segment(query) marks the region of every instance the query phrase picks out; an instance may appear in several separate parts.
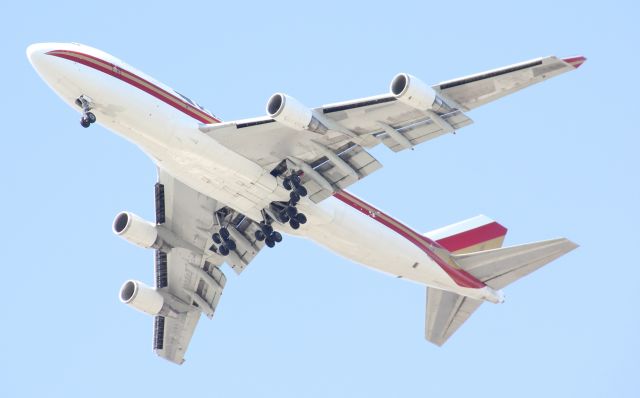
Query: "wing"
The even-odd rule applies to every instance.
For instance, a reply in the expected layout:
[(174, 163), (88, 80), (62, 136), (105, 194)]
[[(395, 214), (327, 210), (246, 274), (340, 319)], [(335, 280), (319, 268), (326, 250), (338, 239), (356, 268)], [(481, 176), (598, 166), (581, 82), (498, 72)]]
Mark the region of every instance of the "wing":
[[(155, 318), (153, 346), (156, 354), (170, 361), (181, 364), (201, 313), (213, 317), (227, 279), (219, 268), (225, 261), (239, 274), (257, 254), (264, 244), (255, 240), (254, 233), (258, 228), (254, 222), (230, 209), (217, 201), (190, 188), (160, 169), (158, 181), (156, 185), (156, 221), (164, 241), (163, 246), (155, 252), (155, 276), (156, 288), (169, 302), (169, 306), (174, 310)], [(236, 249), (231, 251), (228, 256), (221, 256), (212, 239), (213, 233), (218, 231), (222, 225), (226, 226), (236, 244)]]
[(426, 339), (431, 342), (440, 346), (444, 344), (447, 340), (469, 317), (482, 303), (482, 301), (476, 300), (454, 293), (430, 287), (427, 290), (427, 300), (425, 334)]
[(458, 109), (448, 108), (439, 114), (415, 109), (390, 95), (385, 95), (327, 105), (311, 110), (323, 123), (332, 127), (321, 134), (307, 130), (293, 128), (268, 117), (201, 126), (201, 130), (219, 142), (276, 174), (281, 170), (289, 168), (304, 171), (303, 183), (309, 192), (309, 197), (315, 202), (321, 201), (337, 190), (345, 188), (377, 170), (383, 166), (366, 150), (382, 143), (395, 152), (409, 148), (472, 123), (470, 119)]
[(561, 60), (555, 57), (547, 57), (437, 84), (430, 87), (410, 75), (400, 74), (392, 81), (390, 93), (376, 96), (322, 106), (311, 110), (284, 94), (274, 94), (267, 104), (268, 116), (217, 124), (201, 125), (200, 130), (227, 147), (256, 162), (276, 176), (291, 168), (304, 172), (303, 182), (315, 203), (367, 176), (382, 166), (367, 150), (381, 143), (396, 153), (473, 123), (464, 112), (533, 84), (576, 68), (585, 60), (581, 57)]
[(446, 98), (457, 104), (464, 110), (470, 110), (520, 90), (524, 88), (577, 68), (585, 62), (585, 57), (576, 57), (561, 59), (554, 56), (549, 56), (488, 71), (440, 83), (432, 87)]

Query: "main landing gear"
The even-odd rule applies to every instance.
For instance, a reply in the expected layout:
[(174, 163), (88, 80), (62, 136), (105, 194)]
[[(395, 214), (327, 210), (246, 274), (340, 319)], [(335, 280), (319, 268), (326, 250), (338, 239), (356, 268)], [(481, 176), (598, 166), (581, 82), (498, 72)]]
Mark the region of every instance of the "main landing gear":
[(263, 221), (258, 224), (260, 229), (255, 232), (255, 238), (259, 241), (264, 241), (266, 245), (270, 248), (274, 247), (276, 243), (282, 242), (282, 235), (278, 232), (273, 230), (273, 227), (267, 221)]
[(292, 229), (298, 229), (301, 224), (305, 224), (307, 220), (306, 216), (302, 213), (299, 213), (296, 207), (302, 197), (305, 197), (308, 193), (306, 188), (302, 185), (299, 173), (294, 171), (288, 176), (284, 177), (283, 183), (283, 187), (289, 191), (290, 191), (290, 200), (285, 204), (283, 209), (278, 214), (279, 220), (283, 223), (288, 223)]
[[(228, 230), (226, 227), (221, 227), (219, 232), (213, 234), (212, 239), (214, 243), (210, 248), (210, 250), (218, 253), (223, 256), (227, 256), (232, 251), (236, 249), (236, 242), (232, 239)], [(217, 249), (215, 245), (218, 245)]]
[(91, 100), (83, 95), (82, 95), (74, 101), (78, 107), (82, 108), (82, 116), (80, 121), (81, 127), (87, 128), (97, 120), (95, 114), (90, 111), (92, 109)]

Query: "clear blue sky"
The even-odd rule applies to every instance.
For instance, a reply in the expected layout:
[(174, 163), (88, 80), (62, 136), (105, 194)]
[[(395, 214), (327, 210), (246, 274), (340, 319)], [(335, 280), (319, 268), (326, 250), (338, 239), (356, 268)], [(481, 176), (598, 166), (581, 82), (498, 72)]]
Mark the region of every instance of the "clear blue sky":
[[(639, 130), (637, 122), (639, 10), (633, 1), (446, 2), (394, 1), (385, 6), (337, 1), (244, 4), (240, 2), (172, 2), (170, 9), (149, 2), (115, 1), (98, 2), (58, 1), (45, 6), (24, 1), (4, 3), (0, 16), (0, 38), (3, 50), (2, 149), (0, 159), (3, 310), (1, 328), (0, 397), (103, 397), (124, 396), (299, 397), (466, 396), (483, 397), (600, 396), (638, 397), (640, 368), (639, 261)], [(424, 341), (424, 288), (365, 269), (301, 239), (289, 238), (275, 250), (264, 250), (241, 277), (227, 271), (228, 283), (214, 320), (202, 319), (182, 368), (156, 358), (151, 351), (152, 320), (118, 302), (119, 285), (129, 277), (152, 283), (152, 253), (132, 246), (111, 234), (111, 220), (123, 208), (152, 219), (155, 167), (138, 149), (101, 127), (81, 129), (76, 111), (61, 102), (32, 69), (24, 55), (27, 44), (46, 41), (76, 41), (106, 50), (194, 99), (226, 120), (262, 115), (267, 98), (275, 91), (287, 92), (310, 106), (385, 92), (393, 75), (404, 70), (432, 83), (545, 55), (569, 56), (583, 54), (589, 59), (582, 68), (472, 112), (473, 126), (398, 155), (381, 148), (374, 153), (385, 167), (353, 188), (353, 192), (424, 232), (483, 212), (509, 227), (507, 245), (566, 235), (582, 247), (509, 288), (505, 305), (484, 305), (442, 349)]]

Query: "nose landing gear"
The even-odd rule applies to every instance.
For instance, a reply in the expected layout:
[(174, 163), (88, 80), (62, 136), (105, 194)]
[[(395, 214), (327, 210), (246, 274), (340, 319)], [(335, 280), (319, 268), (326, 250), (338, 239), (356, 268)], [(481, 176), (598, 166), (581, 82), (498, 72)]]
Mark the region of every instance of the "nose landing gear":
[(90, 111), (92, 108), (92, 102), (89, 98), (82, 94), (75, 102), (78, 107), (82, 108), (82, 116), (80, 122), (83, 128), (87, 128), (97, 120), (95, 114)]

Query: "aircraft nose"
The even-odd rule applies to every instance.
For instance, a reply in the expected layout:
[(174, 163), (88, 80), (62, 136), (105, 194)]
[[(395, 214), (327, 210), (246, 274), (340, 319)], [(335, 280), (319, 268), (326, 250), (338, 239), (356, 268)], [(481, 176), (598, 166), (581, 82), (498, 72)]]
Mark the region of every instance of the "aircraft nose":
[(29, 45), (26, 50), (27, 57), (34, 68), (37, 70), (41, 69), (43, 63), (46, 56), (46, 52), (50, 51), (53, 47), (47, 43), (38, 43)]

